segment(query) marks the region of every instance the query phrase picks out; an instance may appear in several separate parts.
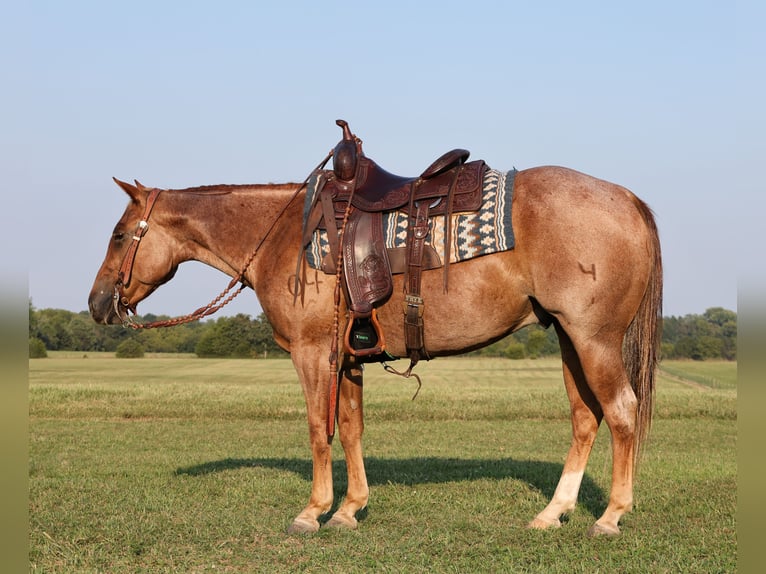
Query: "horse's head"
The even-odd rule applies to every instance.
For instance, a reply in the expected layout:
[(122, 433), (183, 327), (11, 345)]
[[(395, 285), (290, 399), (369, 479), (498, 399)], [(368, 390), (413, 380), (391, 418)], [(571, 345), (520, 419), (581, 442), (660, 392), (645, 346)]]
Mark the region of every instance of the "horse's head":
[(89, 307), (91, 315), (96, 322), (106, 324), (116, 324), (125, 322), (129, 312), (135, 313), (137, 304), (160, 286), (172, 278), (178, 266), (173, 249), (174, 242), (167, 226), (170, 219), (162, 214), (160, 209), (153, 209), (156, 201), (161, 195), (159, 190), (147, 188), (137, 182), (133, 185), (114, 179), (116, 183), (130, 196), (131, 201), (115, 227), (110, 240), (106, 256), (98, 272), (89, 297)]

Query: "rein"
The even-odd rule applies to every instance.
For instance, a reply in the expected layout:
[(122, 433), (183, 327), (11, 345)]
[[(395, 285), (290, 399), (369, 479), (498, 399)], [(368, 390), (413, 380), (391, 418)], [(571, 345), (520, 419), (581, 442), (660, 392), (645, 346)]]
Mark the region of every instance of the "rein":
[[(130, 312), (136, 314), (136, 306), (130, 302), (124, 294), (124, 288), (129, 285), (139, 243), (148, 230), (148, 220), (157, 198), (162, 190), (155, 188), (151, 189), (146, 204), (143, 216), (139, 222), (129, 247), (123, 259), (114, 289), (113, 302), (115, 312), (122, 321), (123, 327), (129, 327), (136, 330), (175, 326), (192, 322), (213, 314), (236, 298), (246, 288), (245, 275), (263, 244), (273, 231), (279, 221), (299, 194), (306, 186), (312, 174), (323, 167), (331, 157), (332, 151), (325, 158), (311, 173), (296, 190), (273, 221), (244, 264), (240, 272), (232, 279), (224, 290), (209, 303), (187, 315), (176, 317), (171, 319), (144, 323), (137, 322), (130, 316)], [(123, 318), (120, 305), (127, 311)], [(241, 284), (236, 291), (232, 292), (237, 283)]]

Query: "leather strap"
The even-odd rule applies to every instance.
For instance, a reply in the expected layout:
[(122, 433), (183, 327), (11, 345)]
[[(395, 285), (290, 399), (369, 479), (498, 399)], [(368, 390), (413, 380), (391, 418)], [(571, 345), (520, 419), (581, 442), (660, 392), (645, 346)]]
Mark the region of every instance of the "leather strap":
[(336, 225), (335, 215), (333, 203), (333, 198), (330, 193), (323, 193), (320, 197), (322, 208), (322, 212), (325, 224), (330, 250), (330, 256), (329, 260), (332, 264), (331, 272), (334, 273), (338, 270), (335, 267), (340, 249), (339, 231)]
[(121, 289), (128, 286), (131, 280), (133, 266), (138, 246), (140, 241), (148, 230), (148, 219), (157, 198), (161, 190), (156, 188), (151, 189), (147, 198), (143, 216), (139, 222), (132, 238), (132, 241), (123, 259), (118, 275), (117, 285)]
[(428, 218), (429, 204), (424, 201), (416, 205), (415, 217), (410, 226), (409, 252), (406, 284), (407, 288), (404, 303), (404, 316), (405, 343), (413, 366), (421, 359), (430, 359), (425, 347), (424, 338), (424, 301), (420, 295), (421, 279), (423, 267), (423, 255), (425, 240), (430, 230)]
[(452, 232), (452, 213), (453, 215), (455, 189), (458, 181), (465, 166), (460, 165), (457, 170), (448, 192), (447, 199), (447, 207), (445, 215), (444, 259), (443, 282), (443, 289), (445, 293), (448, 291), (448, 278), (451, 254)]

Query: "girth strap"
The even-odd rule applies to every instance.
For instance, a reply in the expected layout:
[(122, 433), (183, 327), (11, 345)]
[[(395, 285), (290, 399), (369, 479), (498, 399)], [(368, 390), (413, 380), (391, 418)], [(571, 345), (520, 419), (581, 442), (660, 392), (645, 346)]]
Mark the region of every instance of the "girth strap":
[(409, 227), (409, 237), (408, 246), (409, 252), (406, 282), (407, 289), (404, 300), (403, 308), (405, 317), (404, 322), (405, 343), (413, 367), (421, 358), (426, 360), (430, 358), (425, 348), (423, 315), (424, 311), (424, 302), (420, 294), (421, 280), (423, 265), (423, 253), (426, 239), (430, 230), (428, 218), (429, 205), (424, 201), (416, 206), (415, 216)]
[[(403, 305), (404, 315), (404, 322), (405, 344), (411, 361), (409, 373), (420, 359), (429, 360), (430, 356), (425, 348), (424, 327), (424, 301), (421, 295), (421, 282), (423, 267), (423, 257), (426, 239), (430, 231), (429, 220), (429, 205), (426, 201), (414, 202), (414, 192), (411, 197), (409, 211), (412, 215), (414, 209), (414, 220), (411, 216), (408, 228), (409, 235), (408, 246), (408, 260), (406, 280), (406, 291)], [(454, 191), (464, 166), (460, 164), (452, 180), (447, 196), (447, 210), (445, 215), (446, 225), (448, 232), (445, 238), (444, 284), (445, 293), (447, 287), (450, 252), (449, 247)]]

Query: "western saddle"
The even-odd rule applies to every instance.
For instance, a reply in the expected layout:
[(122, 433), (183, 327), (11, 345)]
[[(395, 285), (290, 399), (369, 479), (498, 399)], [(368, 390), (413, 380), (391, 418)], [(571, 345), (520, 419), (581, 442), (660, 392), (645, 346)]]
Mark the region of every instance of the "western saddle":
[[(424, 340), (424, 302), (420, 292), (422, 270), (444, 267), (444, 290), (448, 287), (448, 269), (450, 258), (450, 241), (445, 239), (443, 260), (426, 241), (430, 233), (429, 217), (441, 215), (445, 217), (445, 237), (451, 237), (452, 213), (480, 210), (483, 180), (486, 166), (482, 160), (465, 163), (470, 153), (463, 149), (454, 149), (442, 155), (418, 177), (403, 177), (387, 172), (363, 154), (361, 140), (352, 134), (345, 120), (336, 120), (343, 132), (343, 137), (333, 150), (333, 170), (319, 170), (316, 192), (304, 218), (303, 241), (307, 247), (316, 229), (326, 230), (331, 254), (322, 261), (322, 270), (340, 276), (349, 314), (344, 336), (345, 351), (353, 355), (361, 362), (376, 362), (392, 358), (385, 351), (385, 338), (376, 316), (376, 309), (391, 296), (393, 289), (392, 273), (405, 273), (404, 325), (405, 341), (412, 368), (420, 359), (430, 359)], [(384, 241), (383, 214), (397, 210), (407, 216), (407, 240), (404, 248), (387, 249)]]

